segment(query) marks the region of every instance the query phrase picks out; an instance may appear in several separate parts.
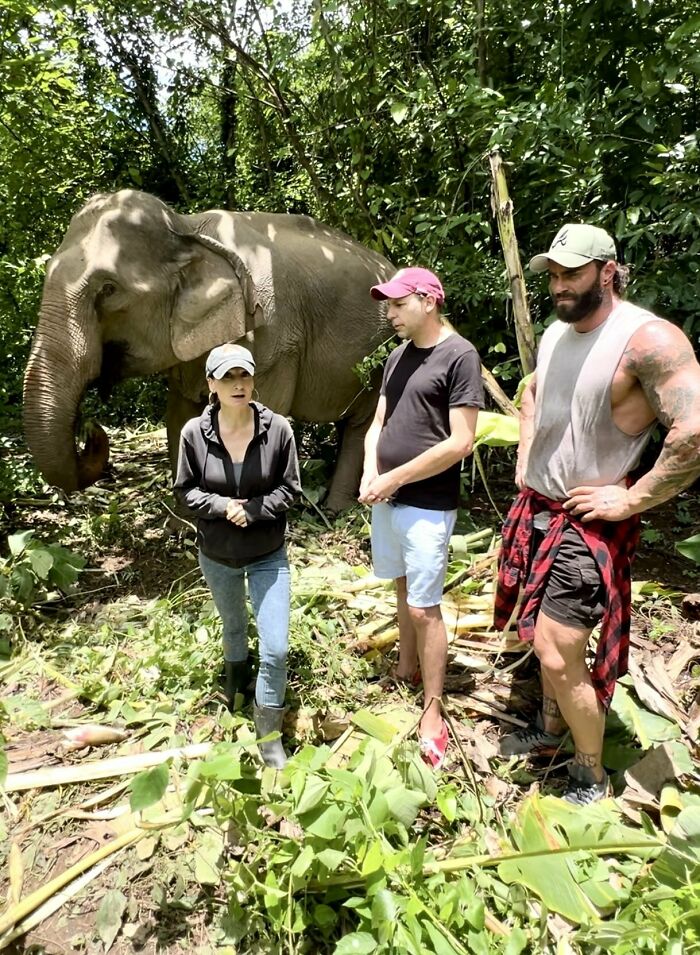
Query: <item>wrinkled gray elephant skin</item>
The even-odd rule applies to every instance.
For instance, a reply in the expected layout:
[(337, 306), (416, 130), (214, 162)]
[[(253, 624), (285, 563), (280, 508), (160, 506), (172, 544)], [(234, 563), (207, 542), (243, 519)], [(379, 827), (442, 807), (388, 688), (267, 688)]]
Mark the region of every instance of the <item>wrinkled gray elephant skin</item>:
[(97, 426), (81, 452), (75, 434), (81, 401), (88, 385), (96, 381), (104, 394), (120, 379), (168, 372), (167, 424), (171, 463), (174, 467), (179, 433), (184, 421), (200, 412), (206, 396), (204, 357), (212, 347), (226, 341), (242, 341), (253, 350), (257, 363), (256, 384), (261, 400), (276, 411), (302, 421), (343, 423), (341, 448), (327, 503), (331, 509), (340, 510), (354, 499), (361, 467), (363, 436), (376, 404), (376, 392), (363, 391), (352, 367), (392, 334), (382, 309), (369, 296), (370, 287), (394, 271), (388, 260), (307, 216), (215, 211), (180, 216), (155, 197), (133, 190), (94, 196), (73, 218), (61, 246), (48, 263), (40, 316), (25, 376), (24, 409), (26, 439), (36, 463), (48, 482), (69, 491), (89, 486), (102, 474), (110, 451), (105, 433)]

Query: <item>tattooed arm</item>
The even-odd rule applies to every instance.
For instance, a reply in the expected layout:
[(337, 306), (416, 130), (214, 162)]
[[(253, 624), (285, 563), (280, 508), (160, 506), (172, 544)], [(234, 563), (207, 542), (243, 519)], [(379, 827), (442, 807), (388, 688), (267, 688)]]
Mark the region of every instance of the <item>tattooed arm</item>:
[(648, 322), (632, 336), (620, 364), (620, 369), (638, 382), (651, 410), (668, 431), (659, 456), (652, 469), (629, 489), (614, 487), (581, 487), (573, 489), (565, 506), (582, 516), (583, 521), (596, 519), (619, 520), (646, 510), (675, 496), (700, 476), (700, 368), (687, 337), (673, 324), (663, 321)]
[[(648, 402), (657, 419), (669, 430), (655, 465), (629, 492), (636, 511), (645, 510), (671, 498), (690, 485), (700, 474), (700, 369), (689, 340), (676, 326), (666, 322), (656, 322), (644, 327), (631, 341), (625, 356), (629, 367), (641, 384)], [(636, 340), (646, 330), (646, 334), (638, 344)]]

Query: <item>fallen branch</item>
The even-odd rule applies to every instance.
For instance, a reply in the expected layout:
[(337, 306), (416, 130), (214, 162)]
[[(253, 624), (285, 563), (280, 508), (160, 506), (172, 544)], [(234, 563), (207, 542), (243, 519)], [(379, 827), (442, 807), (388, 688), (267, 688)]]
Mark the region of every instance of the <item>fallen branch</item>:
[(76, 765), (62, 766), (20, 773), (9, 773), (4, 786), (6, 792), (45, 788), (134, 774), (158, 765), (170, 759), (198, 759), (206, 756), (211, 748), (212, 743), (202, 743), (169, 750), (143, 753), (104, 760), (86, 762)]
[[(528, 649), (527, 643), (520, 641), (514, 631), (503, 632), (497, 631), (483, 632), (484, 641), (471, 640), (461, 635), (451, 643), (451, 647), (462, 647), (479, 650), (489, 653), (522, 653)], [(491, 636), (494, 640), (488, 640)]]
[(58, 697), (42, 704), (44, 710), (49, 711), (61, 707), (65, 704), (79, 698), (83, 692), (82, 688), (70, 690)]
[(31, 821), (16, 833), (16, 839), (20, 842), (29, 831), (37, 828), (47, 822), (62, 816), (68, 816), (75, 811), (86, 811), (111, 799), (122, 792), (129, 784), (129, 780), (122, 780), (116, 784), (86, 799), (76, 807), (64, 806), (49, 812)]
[(0, 948), (5, 948), (11, 939), (4, 936), (31, 913), (80, 875), (93, 866), (146, 836), (146, 831), (141, 829), (132, 829), (87, 856), (49, 882), (37, 889), (16, 905), (11, 907), (0, 919)]
[(495, 378), (489, 370), (482, 364), (481, 367), (481, 375), (485, 386), (496, 404), (504, 414), (515, 417), (519, 417), (519, 411), (500, 386)]
[(311, 498), (306, 491), (302, 487), (301, 492), (304, 499), (316, 512), (328, 530), (333, 530), (332, 526), (324, 514), (318, 506)]
[(7, 934), (0, 938), (0, 949), (5, 948), (12, 942), (26, 934), (49, 917), (100, 875), (107, 868), (112, 864), (118, 853), (115, 854), (96, 865), (90, 870), (72, 881), (66, 888), (36, 907), (29, 915), (20, 922)]
[(464, 696), (460, 694), (450, 694), (450, 701), (452, 705), (458, 705), (465, 709), (473, 711), (492, 718), (496, 720), (506, 722), (519, 727), (527, 727), (527, 722), (513, 716), (508, 713), (480, 701), (476, 700), (471, 696)]

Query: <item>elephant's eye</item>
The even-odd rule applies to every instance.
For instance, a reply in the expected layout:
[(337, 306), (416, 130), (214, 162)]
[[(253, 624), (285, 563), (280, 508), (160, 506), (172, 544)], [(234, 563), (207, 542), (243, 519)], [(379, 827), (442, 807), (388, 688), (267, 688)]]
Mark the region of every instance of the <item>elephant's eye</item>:
[(109, 297), (115, 293), (117, 287), (112, 283), (108, 282), (103, 285), (99, 295), (103, 298)]

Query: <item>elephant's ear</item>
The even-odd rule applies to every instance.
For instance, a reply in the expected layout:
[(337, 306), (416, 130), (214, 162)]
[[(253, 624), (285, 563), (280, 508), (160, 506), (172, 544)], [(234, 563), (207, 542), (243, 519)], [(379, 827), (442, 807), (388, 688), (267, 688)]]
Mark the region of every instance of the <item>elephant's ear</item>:
[(192, 254), (187, 259), (187, 263), (178, 275), (178, 285), (175, 290), (170, 319), (171, 344), (174, 352), (181, 361), (192, 360), (219, 344), (240, 339), (264, 320), (263, 300), (248, 268), (238, 254), (202, 231), (172, 231), (190, 247)]

